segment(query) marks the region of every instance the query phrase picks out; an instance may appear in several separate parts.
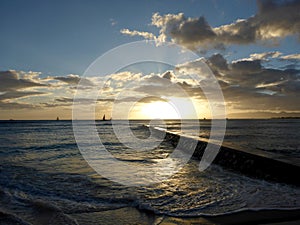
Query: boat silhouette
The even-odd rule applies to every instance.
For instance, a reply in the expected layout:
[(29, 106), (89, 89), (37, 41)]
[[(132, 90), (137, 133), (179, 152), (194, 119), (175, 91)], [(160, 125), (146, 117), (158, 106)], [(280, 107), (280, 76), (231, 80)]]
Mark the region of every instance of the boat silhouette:
[(103, 121), (111, 121), (112, 119), (113, 118), (107, 119), (106, 118), (104, 113), (102, 120)]

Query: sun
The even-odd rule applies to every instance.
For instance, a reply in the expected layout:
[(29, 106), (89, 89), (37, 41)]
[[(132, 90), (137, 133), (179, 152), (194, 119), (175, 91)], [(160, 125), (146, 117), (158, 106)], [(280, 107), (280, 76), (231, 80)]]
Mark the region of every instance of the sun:
[(146, 103), (142, 105), (140, 113), (146, 119), (180, 119), (180, 115), (176, 110), (175, 108), (171, 103), (167, 102), (160, 101), (155, 101), (157, 102)]
[(146, 102), (145, 99), (134, 104), (134, 106), (129, 110), (128, 118), (133, 119), (144, 119), (151, 120), (160, 119), (164, 120), (171, 119), (181, 120), (192, 119), (196, 119), (200, 117), (206, 117), (206, 111), (205, 104), (201, 104), (195, 100), (190, 98), (170, 97), (166, 97), (162, 98), (155, 98), (158, 100), (153, 101), (153, 98), (151, 98), (151, 102)]

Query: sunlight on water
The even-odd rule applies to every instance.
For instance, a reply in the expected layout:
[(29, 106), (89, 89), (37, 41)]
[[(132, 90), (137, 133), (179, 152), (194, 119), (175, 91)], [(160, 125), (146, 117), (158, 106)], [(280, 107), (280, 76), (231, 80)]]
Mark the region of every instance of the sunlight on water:
[[(278, 184), (250, 178), (224, 170), (216, 165), (203, 172), (199, 172), (198, 167), (199, 161), (193, 159), (185, 166), (167, 180), (153, 185), (136, 187), (123, 186), (99, 175), (85, 162), (78, 149), (74, 139), (70, 121), (50, 122), (32, 122), (2, 123), (0, 128), (2, 144), (0, 150), (1, 161), (0, 170), (1, 209), (8, 213), (28, 222), (37, 223), (42, 218), (41, 209), (56, 216), (58, 224), (75, 224), (75, 218), (79, 221), (88, 221), (84, 213), (107, 212), (107, 210), (115, 210), (121, 214), (125, 211), (116, 210), (125, 207), (135, 207), (139, 210), (145, 209), (153, 212), (157, 215), (187, 216), (214, 215), (226, 214), (247, 209), (291, 209), (300, 207), (300, 192), (299, 188), (283, 184)], [(276, 121), (265, 121), (257, 123), (253, 121), (229, 121), (228, 136), (227, 141), (241, 140), (240, 143), (249, 147), (261, 143), (261, 137), (274, 130), (262, 146), (267, 148), (272, 145), (271, 140), (277, 143), (283, 140), (290, 146), (298, 146), (295, 137), (296, 124), (282, 124), (276, 129)], [(129, 175), (134, 176), (141, 171), (139, 167), (152, 167), (168, 157), (173, 152), (173, 146), (167, 142), (162, 142), (158, 147), (151, 150), (131, 149), (123, 145), (116, 139), (110, 124), (98, 122), (97, 128), (104, 144), (110, 153), (116, 158), (132, 165), (136, 168), (136, 172)], [(149, 137), (149, 131), (141, 126), (145, 121), (130, 122), (133, 133), (141, 139)], [(170, 160), (165, 169), (156, 171), (158, 175), (168, 175), (168, 170), (176, 167), (176, 161)], [(202, 135), (208, 135), (209, 120), (200, 122)], [(284, 127), (295, 134), (288, 139), (275, 139), (276, 134), (288, 136)], [(178, 131), (180, 124), (175, 121), (168, 121), (167, 126), (174, 131)], [(246, 143), (247, 138), (255, 132), (258, 134), (258, 140), (254, 143)], [(117, 171), (117, 175), (121, 177), (128, 176), (128, 171)], [(289, 148), (280, 148), (285, 145), (281, 143), (278, 150), (290, 154)], [(242, 123), (248, 123), (251, 128), (246, 135), (247, 131)], [(296, 147), (291, 155), (299, 155), (299, 149)], [(144, 174), (145, 179), (152, 179), (149, 175)], [(193, 129), (192, 122), (188, 128)], [(136, 215), (134, 210), (131, 215)], [(243, 134), (247, 136), (243, 138)], [(90, 221), (92, 225), (92, 217)], [(60, 221), (68, 221), (64, 223)]]

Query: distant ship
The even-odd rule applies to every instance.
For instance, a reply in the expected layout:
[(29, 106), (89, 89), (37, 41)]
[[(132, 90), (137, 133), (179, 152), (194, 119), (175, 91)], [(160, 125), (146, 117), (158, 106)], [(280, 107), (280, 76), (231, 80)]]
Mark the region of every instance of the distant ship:
[(56, 119), (58, 122), (60, 120), (58, 116)]

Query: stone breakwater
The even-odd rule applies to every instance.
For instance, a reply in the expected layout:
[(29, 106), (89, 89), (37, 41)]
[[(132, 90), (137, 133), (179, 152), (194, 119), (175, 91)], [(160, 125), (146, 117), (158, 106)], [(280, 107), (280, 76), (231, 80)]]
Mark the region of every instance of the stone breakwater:
[[(298, 174), (300, 174), (300, 160), (296, 158), (292, 158), (277, 154), (254, 149), (252, 150), (238, 149), (232, 146), (222, 145), (219, 152), (213, 162), (213, 163), (221, 166), (224, 168), (255, 178), (276, 182), (291, 184), (300, 187), (300, 181), (298, 178)], [(180, 134), (168, 131), (155, 127), (145, 125), (146, 128), (150, 129), (152, 133), (157, 134), (165, 133), (164, 141), (169, 141), (175, 148), (181, 138), (181, 145), (178, 147), (183, 151), (190, 151), (189, 145), (194, 145), (189, 143), (197, 143), (192, 156), (200, 160), (204, 153), (206, 147), (208, 143), (207, 139), (185, 136), (184, 134)], [(214, 144), (212, 140), (211, 144)]]

